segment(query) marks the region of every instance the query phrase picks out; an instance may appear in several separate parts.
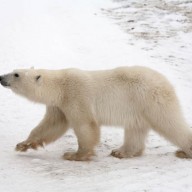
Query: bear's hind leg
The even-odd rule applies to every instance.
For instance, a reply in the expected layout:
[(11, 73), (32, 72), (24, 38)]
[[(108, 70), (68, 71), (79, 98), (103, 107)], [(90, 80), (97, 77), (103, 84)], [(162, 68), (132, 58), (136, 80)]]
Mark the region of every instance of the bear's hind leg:
[(152, 126), (152, 128), (171, 142), (182, 149), (182, 150), (176, 152), (176, 156), (182, 158), (192, 158), (192, 131), (185, 121), (185, 120), (178, 106), (176, 106), (171, 110), (168, 105), (164, 108), (162, 107), (156, 108), (156, 113), (155, 111), (151, 111), (149, 116), (147, 118), (150, 122)]
[(129, 125), (124, 131), (124, 144), (119, 148), (112, 151), (111, 155), (118, 158), (128, 158), (142, 155), (143, 152), (145, 148), (145, 141), (149, 131), (149, 126), (145, 121), (141, 120), (135, 120), (135, 122), (132, 122), (132, 125)]
[(78, 146), (79, 144), (78, 151), (76, 152), (66, 152), (64, 155), (64, 159), (70, 160), (81, 161), (85, 161), (90, 160), (91, 156), (95, 155), (94, 154), (94, 148), (99, 141), (100, 137), (100, 129), (98, 125), (93, 121), (92, 122), (82, 125), (73, 127), (78, 140)]

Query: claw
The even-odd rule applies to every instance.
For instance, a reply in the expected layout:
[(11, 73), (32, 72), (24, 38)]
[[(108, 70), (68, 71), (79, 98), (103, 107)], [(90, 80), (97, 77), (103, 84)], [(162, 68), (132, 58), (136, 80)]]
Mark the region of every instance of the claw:
[(43, 142), (41, 141), (37, 141), (35, 142), (22, 142), (16, 145), (16, 146), (15, 150), (18, 151), (25, 152), (29, 149), (32, 149), (37, 150), (38, 147), (44, 147), (43, 144)]
[(185, 151), (179, 150), (175, 152), (176, 157), (181, 158), (186, 158), (186, 159), (190, 157), (184, 152)]
[(94, 152), (90, 151), (92, 152), (85, 153), (71, 152), (66, 152), (63, 157), (64, 159), (72, 161), (89, 161), (94, 154)]

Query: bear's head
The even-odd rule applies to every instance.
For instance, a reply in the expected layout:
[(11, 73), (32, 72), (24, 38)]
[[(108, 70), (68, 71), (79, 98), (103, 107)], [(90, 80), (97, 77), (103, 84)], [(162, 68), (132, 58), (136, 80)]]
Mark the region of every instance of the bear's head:
[(0, 81), (1, 85), (12, 90), (12, 91), (33, 101), (45, 104), (50, 104), (48, 105), (54, 104), (54, 102), (58, 100), (59, 95), (61, 87), (59, 87), (59, 81), (58, 76), (57, 74), (56, 76), (54, 71), (46, 70), (40, 69), (42, 70), (28, 69), (18, 69), (20, 70), (15, 70), (11, 73), (1, 76), (0, 77)]

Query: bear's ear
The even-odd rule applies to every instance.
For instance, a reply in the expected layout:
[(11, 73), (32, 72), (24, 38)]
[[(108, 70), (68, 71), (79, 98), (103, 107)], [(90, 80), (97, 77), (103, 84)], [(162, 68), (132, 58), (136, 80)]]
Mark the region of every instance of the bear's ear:
[(36, 77), (36, 81), (38, 81), (41, 77), (41, 75), (37, 75)]

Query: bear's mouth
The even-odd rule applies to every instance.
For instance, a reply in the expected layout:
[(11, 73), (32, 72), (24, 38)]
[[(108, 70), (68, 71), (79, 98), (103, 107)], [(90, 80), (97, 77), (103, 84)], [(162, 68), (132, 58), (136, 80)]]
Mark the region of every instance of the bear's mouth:
[(3, 80), (1, 80), (1, 85), (5, 87), (10, 87), (10, 84), (7, 82)]

